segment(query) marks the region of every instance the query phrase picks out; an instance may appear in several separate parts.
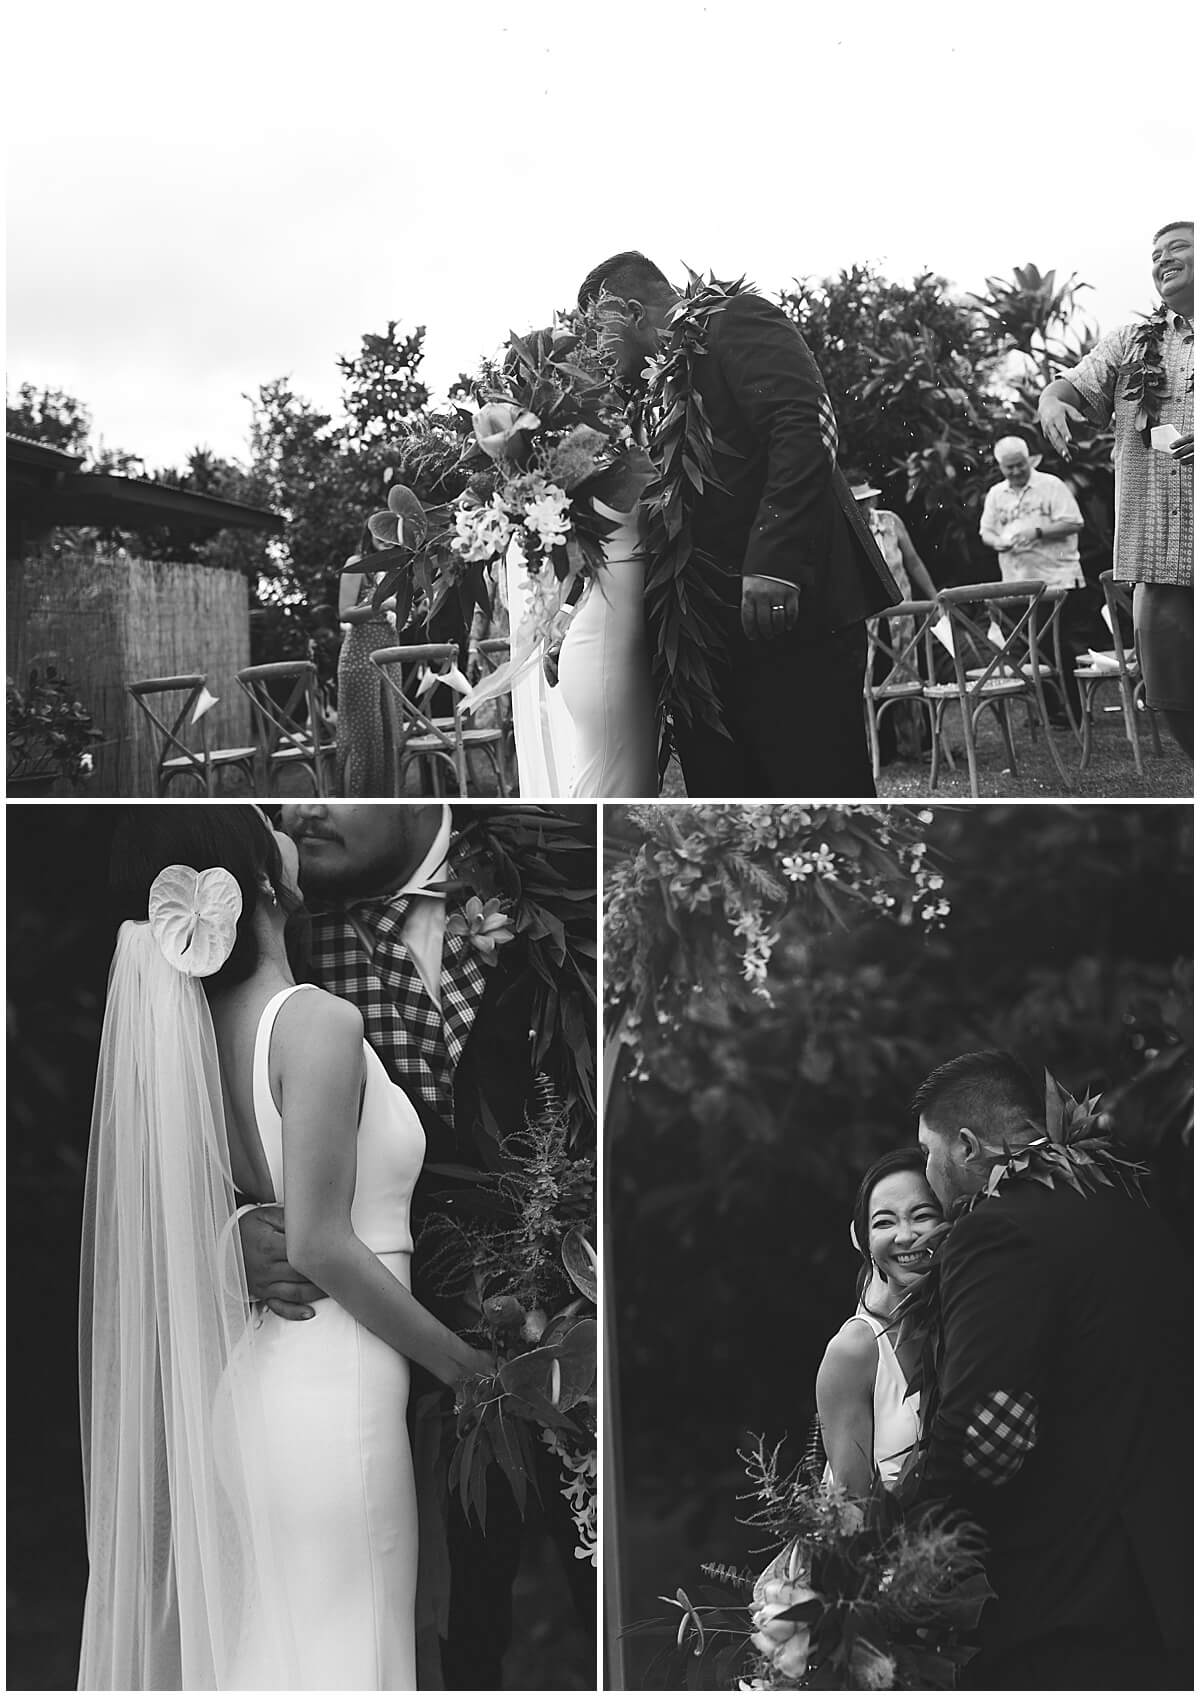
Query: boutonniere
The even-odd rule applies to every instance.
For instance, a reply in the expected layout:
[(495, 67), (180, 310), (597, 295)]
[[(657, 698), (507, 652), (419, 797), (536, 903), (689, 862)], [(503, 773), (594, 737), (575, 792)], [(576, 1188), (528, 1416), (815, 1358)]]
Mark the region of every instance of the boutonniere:
[(516, 934), (512, 926), (511, 917), (499, 898), (494, 897), (484, 901), (473, 894), (462, 907), (448, 914), (446, 922), (446, 934), (464, 936), (481, 957), (485, 965), (495, 965), (498, 948), (513, 941)]
[(1169, 315), (1165, 305), (1161, 305), (1138, 326), (1132, 336), (1129, 356), (1121, 372), (1127, 378), (1122, 397), (1136, 404), (1135, 425), (1147, 447), (1150, 443), (1150, 432), (1159, 420), (1166, 379), (1163, 363), (1163, 346)]

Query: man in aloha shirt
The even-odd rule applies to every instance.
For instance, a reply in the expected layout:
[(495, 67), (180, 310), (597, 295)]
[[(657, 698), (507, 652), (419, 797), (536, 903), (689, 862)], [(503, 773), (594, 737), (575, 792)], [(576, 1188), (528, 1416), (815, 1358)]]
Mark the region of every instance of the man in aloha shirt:
[[(1047, 386), (1039, 401), (1039, 420), (1048, 443), (1069, 460), (1072, 421), (1114, 422), (1117, 501), (1114, 578), (1134, 585), (1134, 621), (1148, 704), (1163, 713), (1177, 741), (1191, 756), (1193, 743), (1193, 466), (1194, 228), (1191, 220), (1164, 225), (1154, 236), (1151, 270), (1161, 303), (1147, 325), (1128, 324), (1104, 337), (1068, 375)], [(1147, 343), (1158, 348), (1162, 374), (1151, 406), (1152, 420), (1139, 419), (1141, 381)], [(1152, 445), (1151, 429), (1170, 426), (1178, 433), (1167, 447)]]
[[(1079, 560), (1078, 537), (1084, 521), (1072, 490), (1060, 478), (1038, 470), (1039, 457), (1031, 456), (1025, 442), (1016, 435), (998, 440), (993, 453), (1004, 479), (986, 492), (979, 533), (985, 545), (997, 551), (1003, 581), (1037, 580), (1052, 588), (1073, 591), (1085, 587)], [(1080, 620), (1066, 616), (1070, 601), (1063, 606), (1064, 677), (1062, 686), (1071, 709), (1078, 711), (1078, 685), (1074, 676), (1075, 647), (1069, 631)], [(1046, 617), (1039, 620), (1039, 637), (1051, 611), (1047, 606)], [(1042, 655), (1053, 666), (1053, 654)]]

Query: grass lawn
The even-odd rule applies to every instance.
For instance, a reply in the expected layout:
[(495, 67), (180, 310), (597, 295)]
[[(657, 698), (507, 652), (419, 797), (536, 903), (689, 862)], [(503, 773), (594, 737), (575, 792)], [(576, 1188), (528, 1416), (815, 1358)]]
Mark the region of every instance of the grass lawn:
[[(1193, 792), (1193, 766), (1161, 726), (1162, 756), (1154, 755), (1148, 728), (1141, 731), (1144, 777), (1138, 776), (1119, 714), (1102, 713), (1096, 726), (1088, 770), (1079, 771), (1079, 744), (1068, 730), (1053, 732), (1071, 787), (1065, 789), (1042, 739), (1032, 742), (1022, 714), (1013, 714), (1013, 737), (1019, 764), (1017, 773), (1011, 770), (994, 715), (988, 712), (981, 721), (977, 734), (980, 796), (987, 799), (1038, 798), (1158, 798), (1191, 799)], [(954, 770), (943, 761), (936, 791), (929, 788), (929, 760), (897, 761), (883, 768), (877, 792), (883, 798), (910, 801), (926, 799), (957, 800), (970, 797), (968, 771), (960, 724), (948, 713), (947, 720)], [(663, 799), (684, 799), (686, 794), (678, 764), (671, 762), (663, 789)]]

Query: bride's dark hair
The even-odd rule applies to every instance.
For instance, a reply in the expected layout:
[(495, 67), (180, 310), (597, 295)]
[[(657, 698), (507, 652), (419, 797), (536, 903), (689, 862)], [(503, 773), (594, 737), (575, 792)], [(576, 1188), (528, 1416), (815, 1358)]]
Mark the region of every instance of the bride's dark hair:
[(265, 895), (264, 878), (284, 913), (289, 916), (301, 906), (298, 897), (286, 888), (278, 843), (260, 811), (251, 805), (157, 803), (123, 809), (111, 842), (110, 887), (118, 919), (146, 920), (150, 888), (155, 878), (167, 865), (182, 864), (199, 871), (214, 867), (225, 867), (238, 881), (243, 903), (234, 946), (224, 966), (203, 981), (208, 992), (244, 981), (257, 967), (259, 951), (253, 928), (253, 913)]
[[(871, 1198), (876, 1185), (884, 1178), (894, 1173), (907, 1171), (915, 1173), (925, 1180), (926, 1172), (926, 1153), (917, 1145), (888, 1152), (873, 1163), (864, 1174), (855, 1197), (852, 1215), (854, 1241), (862, 1259), (856, 1286), (858, 1301), (862, 1302), (871, 1279), (872, 1265), (869, 1247), (869, 1225)], [(880, 1320), (889, 1317), (879, 1314)]]

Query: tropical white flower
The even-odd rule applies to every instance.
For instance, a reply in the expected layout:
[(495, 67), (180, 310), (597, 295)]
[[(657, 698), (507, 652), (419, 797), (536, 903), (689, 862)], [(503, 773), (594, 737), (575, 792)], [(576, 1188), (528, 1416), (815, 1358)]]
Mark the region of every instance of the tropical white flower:
[(548, 552), (557, 544), (565, 540), (570, 528), (569, 501), (564, 491), (555, 485), (547, 484), (543, 495), (525, 502), (524, 513), (527, 528), (537, 534), (544, 552)]

